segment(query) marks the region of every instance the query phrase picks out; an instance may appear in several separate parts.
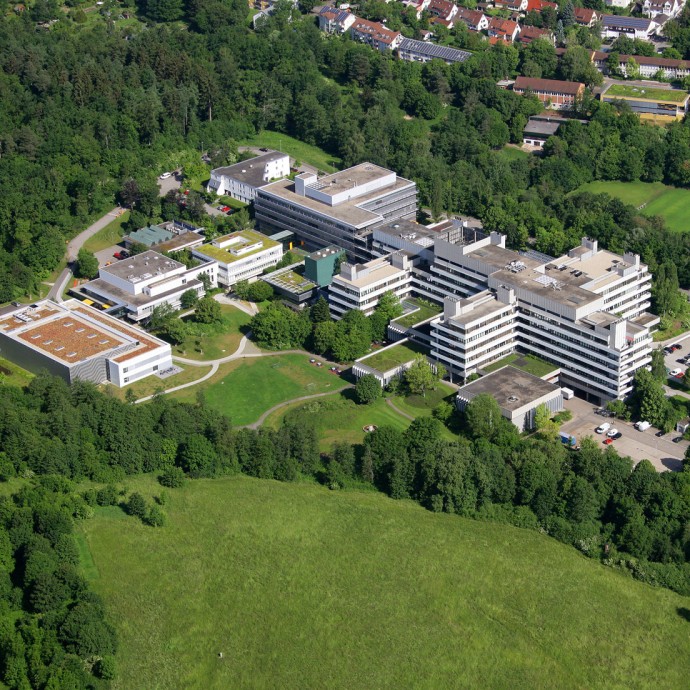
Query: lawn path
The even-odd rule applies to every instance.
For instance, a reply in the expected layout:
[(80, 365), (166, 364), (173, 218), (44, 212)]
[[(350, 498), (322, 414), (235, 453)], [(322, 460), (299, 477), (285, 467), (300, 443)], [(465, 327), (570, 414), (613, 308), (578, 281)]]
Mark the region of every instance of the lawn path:
[(415, 421), (415, 417), (412, 416), (405, 412), (401, 410), (394, 404), (390, 398), (386, 398), (385, 403), (398, 414), (411, 421)]

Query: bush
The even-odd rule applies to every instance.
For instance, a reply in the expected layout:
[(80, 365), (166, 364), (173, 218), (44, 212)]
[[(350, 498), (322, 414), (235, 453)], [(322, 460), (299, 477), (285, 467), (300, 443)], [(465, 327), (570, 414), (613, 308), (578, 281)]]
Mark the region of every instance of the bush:
[(148, 509), (147, 504), (143, 496), (137, 492), (133, 492), (129, 498), (126, 505), (128, 513), (143, 520), (145, 519), (148, 513)]
[(156, 527), (161, 527), (165, 524), (166, 520), (166, 516), (164, 512), (158, 505), (154, 504), (151, 507), (146, 517), (145, 521), (148, 525)]
[(111, 680), (115, 678), (116, 674), (116, 668), (115, 659), (111, 656), (108, 655), (103, 657), (96, 662), (94, 666), (94, 672), (96, 676), (104, 680)]
[(246, 290), (246, 299), (256, 302), (260, 302), (268, 300), (274, 295), (274, 291), (271, 285), (263, 281), (258, 281), (249, 285)]
[(107, 506), (116, 505), (118, 501), (118, 495), (115, 488), (111, 483), (98, 491), (96, 495), (96, 501), (99, 506)]
[(184, 483), (186, 476), (183, 470), (179, 467), (173, 467), (169, 468), (159, 476), (159, 483), (164, 486), (170, 488), (180, 488)]
[(371, 374), (364, 374), (357, 382), (355, 388), (355, 392), (357, 400), (360, 404), (369, 404), (374, 402), (381, 396), (382, 392), (381, 386), (377, 378)]

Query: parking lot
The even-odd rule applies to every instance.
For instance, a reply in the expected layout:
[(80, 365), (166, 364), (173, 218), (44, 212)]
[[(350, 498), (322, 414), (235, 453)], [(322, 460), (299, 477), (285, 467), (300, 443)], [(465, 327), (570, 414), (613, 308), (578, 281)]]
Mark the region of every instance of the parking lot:
[(671, 432), (660, 438), (655, 436), (658, 429), (652, 427), (643, 432), (637, 431), (633, 426), (633, 422), (626, 422), (616, 419), (607, 418), (595, 413), (599, 407), (577, 398), (565, 401), (565, 407), (572, 412), (574, 419), (561, 425), (561, 431), (574, 435), (579, 445), (585, 436), (591, 436), (603, 445), (604, 435), (595, 434), (595, 429), (604, 422), (608, 422), (622, 433), (622, 437), (612, 443), (620, 455), (630, 456), (635, 464), (644, 459), (648, 459), (659, 472), (669, 470), (676, 471), (682, 469), (682, 460), (689, 443), (686, 439), (674, 444), (672, 440), (680, 435), (675, 432)]

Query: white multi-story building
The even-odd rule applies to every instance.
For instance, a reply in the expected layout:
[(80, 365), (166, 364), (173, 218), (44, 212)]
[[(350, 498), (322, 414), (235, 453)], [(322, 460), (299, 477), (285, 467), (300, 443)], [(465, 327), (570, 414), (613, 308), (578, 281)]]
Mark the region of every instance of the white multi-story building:
[(272, 181), (287, 177), (290, 173), (290, 159), (288, 155), (276, 151), (272, 151), (236, 164), (212, 170), (210, 179), (207, 186), (208, 192), (213, 192), (220, 196), (225, 195), (246, 203), (252, 202), (256, 195), (257, 190)]
[(81, 286), (81, 292), (111, 306), (117, 306), (125, 309), (127, 317), (135, 321), (140, 321), (149, 317), (156, 306), (166, 304), (175, 309), (179, 308), (182, 294), (189, 290), (194, 290), (201, 297), (205, 290), (201, 275), (205, 274), (209, 287), (215, 287), (217, 283), (217, 267), (215, 262), (207, 258), (200, 264), (189, 269), (182, 263), (150, 250), (98, 269), (100, 277)]
[(334, 277), (329, 289), (329, 303), (333, 318), (339, 319), (347, 311), (353, 309), (361, 311), (368, 316), (372, 314), (380, 299), (384, 294), (391, 292), (402, 299), (410, 295), (412, 282), (411, 264), (408, 256), (402, 252), (396, 252), (385, 257), (374, 259), (364, 264), (356, 264), (342, 263), (340, 275)]
[(651, 19), (613, 15), (605, 15), (602, 19), (602, 27), (601, 34), (603, 39), (613, 39), (623, 36), (635, 39), (648, 40), (656, 33), (659, 27), (659, 23)]
[(283, 247), (281, 243), (273, 240), (258, 232), (250, 230), (243, 230), (220, 237), (207, 244), (192, 250), (192, 255), (200, 260), (213, 261), (217, 266), (217, 284), (227, 287), (231, 287), (240, 281), (247, 280), (261, 275), (263, 271), (279, 262), (283, 255)]
[(361, 261), (371, 259), (371, 238), (374, 228), (397, 219), (414, 219), (417, 209), (417, 189), (415, 183), (400, 177), (394, 172), (369, 163), (363, 163), (336, 173), (320, 177), (307, 173), (298, 174), (294, 181), (280, 180), (258, 190), (255, 205), (256, 218), (260, 229), (275, 232), (289, 230), (313, 248), (335, 245), (345, 249), (349, 256)]
[(679, 15), (685, 4), (684, 0), (644, 0), (642, 7), (642, 14), (652, 19), (660, 15), (664, 15), (668, 19), (673, 19)]
[[(650, 57), (645, 56), (620, 54), (618, 58), (618, 69), (623, 76), (628, 76), (628, 62), (631, 58), (639, 67), (639, 79), (655, 79), (659, 77), (671, 81), (682, 80), (690, 75), (690, 61), (666, 58), (656, 56)], [(611, 54), (601, 51), (594, 51), (592, 60), (597, 69), (604, 74), (609, 74), (609, 60)]]
[(0, 314), (0, 349), (4, 357), (24, 368), (35, 373), (45, 370), (71, 383), (79, 379), (99, 384), (109, 382), (119, 387), (170, 368), (172, 364), (170, 344), (73, 299), (57, 304), (46, 299), (33, 305), (6, 309)]
[(341, 10), (332, 6), (325, 6), (320, 9), (318, 17), (320, 30), (327, 33), (340, 35), (344, 33), (353, 25), (358, 18), (348, 10)]

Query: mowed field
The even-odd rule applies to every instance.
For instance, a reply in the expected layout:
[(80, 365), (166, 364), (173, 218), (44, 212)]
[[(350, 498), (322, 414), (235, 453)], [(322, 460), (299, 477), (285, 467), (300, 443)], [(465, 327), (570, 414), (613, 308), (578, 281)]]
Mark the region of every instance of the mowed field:
[[(317, 367), (309, 363), (309, 355), (288, 354), (238, 360), (222, 367), (209, 385), (204, 387), (205, 400), (209, 406), (230, 417), (233, 425), (240, 426), (256, 422), (260, 415), (278, 403), (300, 397), (321, 393), (337, 392), (347, 385), (340, 377), (329, 372), (327, 366)], [(195, 399), (197, 391), (194, 387), (175, 395), (178, 399), (191, 401)]]
[[(536, 532), (428, 512), (410, 502), (396, 502), (373, 492), (331, 492), (321, 486), (238, 478), (190, 481), (181, 489), (168, 491), (168, 525), (151, 529), (116, 508), (98, 509), (94, 518), (81, 524), (82, 560), (94, 587), (103, 597), (120, 637), (116, 690), (264, 688), (630, 688), (686, 688), (690, 662), (690, 601), (666, 590), (651, 588), (588, 560), (572, 549)], [(129, 488), (150, 495), (161, 490), (150, 477), (128, 480)]]
[(637, 208), (645, 204), (641, 211), (645, 216), (660, 216), (664, 218), (669, 229), (678, 232), (690, 231), (690, 190), (671, 187), (658, 182), (653, 183), (635, 182), (597, 181), (580, 186), (577, 191), (588, 191), (592, 193), (605, 193)]

